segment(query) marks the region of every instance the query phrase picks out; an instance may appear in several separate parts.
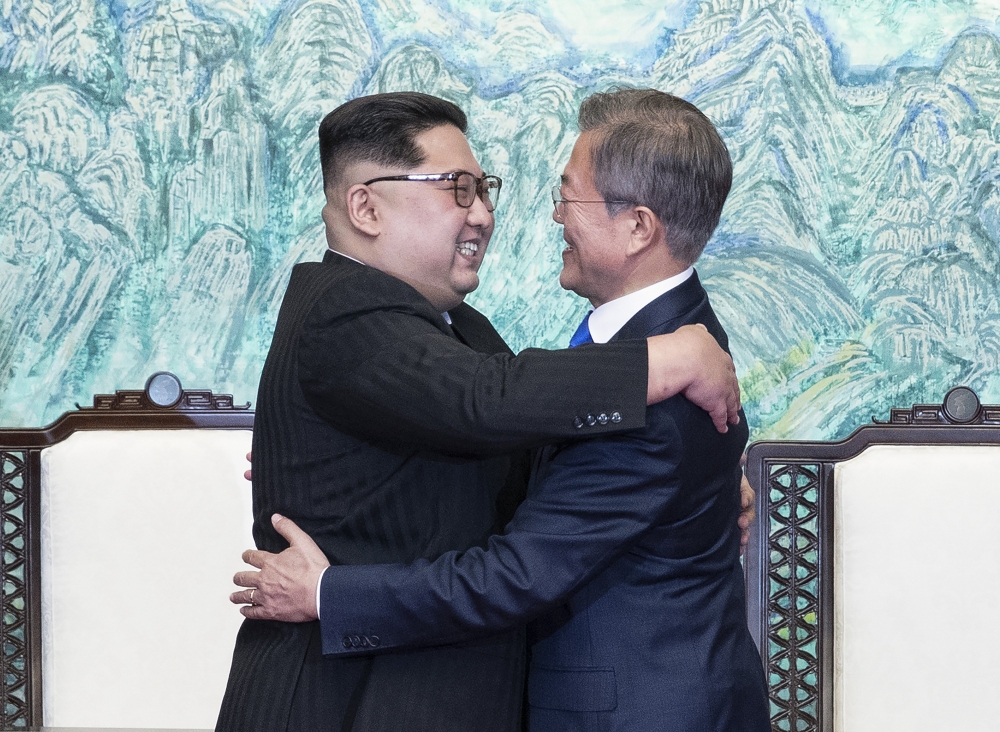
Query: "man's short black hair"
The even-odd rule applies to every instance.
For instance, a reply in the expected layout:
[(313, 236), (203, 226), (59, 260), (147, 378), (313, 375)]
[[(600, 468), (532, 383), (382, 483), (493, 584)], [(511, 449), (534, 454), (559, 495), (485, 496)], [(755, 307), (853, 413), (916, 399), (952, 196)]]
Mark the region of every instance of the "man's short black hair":
[(413, 139), (420, 133), (440, 125), (453, 125), (465, 134), (467, 127), (467, 117), (457, 105), (440, 98), (417, 92), (392, 92), (360, 97), (344, 103), (325, 116), (319, 127), (320, 156), (325, 189), (334, 186), (347, 165), (363, 161), (370, 162), (389, 167), (414, 168), (423, 162), (425, 155)]
[[(605, 201), (625, 201), (629, 204), (646, 206), (654, 212), (668, 231), (668, 244), (674, 257), (685, 264), (694, 264), (717, 225), (732, 183), (732, 164), (727, 148), (711, 121), (691, 103), (659, 90), (618, 87), (589, 97), (582, 104), (579, 115), (580, 131), (596, 131), (591, 154), (595, 185)], [(608, 203), (609, 215), (619, 214), (627, 205)]]

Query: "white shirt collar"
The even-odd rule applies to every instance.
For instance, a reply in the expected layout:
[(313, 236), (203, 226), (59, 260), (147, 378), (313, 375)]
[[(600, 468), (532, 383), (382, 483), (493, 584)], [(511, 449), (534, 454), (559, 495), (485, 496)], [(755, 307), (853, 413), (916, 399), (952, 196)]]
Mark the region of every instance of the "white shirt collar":
[(333, 252), (333, 253), (343, 257), (360, 264), (368, 266), (362, 261), (344, 253), (334, 249), (330, 248), (329, 251)]
[[(364, 262), (342, 252), (332, 249), (328, 250), (332, 252), (353, 261), (363, 265), (368, 266)], [(443, 312), (441, 315), (447, 324), (452, 325), (452, 320), (450, 314), (447, 312)]]
[(592, 311), (588, 325), (594, 343), (606, 343), (636, 314), (654, 300), (688, 280), (694, 272), (693, 266), (683, 272), (616, 299), (603, 304)]

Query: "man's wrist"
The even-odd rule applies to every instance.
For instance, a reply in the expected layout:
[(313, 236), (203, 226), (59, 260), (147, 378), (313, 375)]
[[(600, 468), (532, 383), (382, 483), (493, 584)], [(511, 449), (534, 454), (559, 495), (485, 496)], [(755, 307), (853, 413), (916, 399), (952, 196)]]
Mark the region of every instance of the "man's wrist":
[(651, 337), (647, 339), (648, 359), (648, 377), (647, 404), (654, 404), (680, 393), (690, 383), (690, 375), (688, 374), (689, 360), (683, 356), (686, 344), (683, 338), (671, 333)]

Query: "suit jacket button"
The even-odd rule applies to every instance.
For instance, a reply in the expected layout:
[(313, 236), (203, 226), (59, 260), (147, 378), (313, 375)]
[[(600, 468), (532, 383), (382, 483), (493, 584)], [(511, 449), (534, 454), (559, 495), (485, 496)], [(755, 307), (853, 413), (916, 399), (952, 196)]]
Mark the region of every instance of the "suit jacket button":
[(575, 416), (573, 423), (575, 428), (579, 429), (583, 427), (584, 423), (582, 419), (578, 416), (576, 418)]
[(610, 418), (611, 422), (616, 423), (620, 423), (622, 420), (622, 416), (620, 412), (616, 411), (611, 414)]
[(377, 647), (380, 643), (380, 639), (378, 635), (373, 635), (369, 639), (373, 647)]
[(602, 425), (606, 425), (609, 420), (608, 414), (602, 412), (597, 418), (598, 422)]
[(589, 426), (593, 426), (597, 423), (597, 419), (594, 415), (590, 414), (588, 414), (586, 418), (586, 421)]
[(351, 648), (353, 644), (349, 636), (345, 636), (343, 639), (343, 646), (346, 648)]

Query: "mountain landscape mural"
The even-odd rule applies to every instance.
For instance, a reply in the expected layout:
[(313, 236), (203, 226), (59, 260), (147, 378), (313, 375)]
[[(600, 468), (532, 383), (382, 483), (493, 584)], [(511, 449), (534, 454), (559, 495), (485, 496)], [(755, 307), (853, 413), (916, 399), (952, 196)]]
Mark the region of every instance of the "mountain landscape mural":
[(152, 371), (172, 370), (188, 388), (211, 388), (251, 403), (291, 266), (321, 257), (324, 247), (316, 128), (325, 112), (358, 94), (411, 89), (450, 98), (470, 114), (470, 141), (485, 170), (505, 179), (494, 236), (472, 304), (487, 313), (514, 348), (563, 346), (586, 304), (557, 287), (562, 233), (552, 221), (549, 192), (575, 141), (575, 112), (586, 95), (618, 84), (656, 87), (693, 101), (717, 124), (732, 154), (736, 178), (720, 225), (697, 267), (729, 334), (754, 438), (835, 439), (895, 406), (939, 402), (952, 385), (971, 385), (986, 403), (1000, 403), (1000, 12), (964, 2), (934, 4), (955, 32), (908, 38), (903, 3), (883, 2), (880, 19), (895, 44), (886, 58), (862, 58), (840, 20), (867, 3), (810, 5), (799, 0), (689, 0), (629, 17), (642, 32), (600, 35), (625, 17), (617, 3), (589, 3), (585, 28), (569, 2), (479, 4), (428, 0), (157, 0), (5, 0), (0, 21), (0, 426), (39, 427), (96, 393), (141, 386)]

